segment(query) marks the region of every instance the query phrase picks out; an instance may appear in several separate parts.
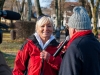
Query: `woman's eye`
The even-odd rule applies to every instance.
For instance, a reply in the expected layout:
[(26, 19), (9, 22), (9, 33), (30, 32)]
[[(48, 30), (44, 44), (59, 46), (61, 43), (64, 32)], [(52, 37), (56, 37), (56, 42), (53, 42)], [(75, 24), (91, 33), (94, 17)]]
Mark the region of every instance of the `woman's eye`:
[(45, 26), (40, 26), (43, 27)]
[(51, 27), (51, 25), (47, 26), (50, 27)]

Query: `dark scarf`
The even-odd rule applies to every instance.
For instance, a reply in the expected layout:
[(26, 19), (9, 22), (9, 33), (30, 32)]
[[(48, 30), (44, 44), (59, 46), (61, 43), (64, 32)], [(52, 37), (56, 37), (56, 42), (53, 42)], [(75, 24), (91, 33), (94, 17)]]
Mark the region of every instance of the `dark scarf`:
[(79, 37), (92, 33), (92, 32), (93, 31), (90, 30), (86, 31), (76, 32), (69, 41), (66, 45), (66, 48), (68, 48), (73, 41), (74, 40)]

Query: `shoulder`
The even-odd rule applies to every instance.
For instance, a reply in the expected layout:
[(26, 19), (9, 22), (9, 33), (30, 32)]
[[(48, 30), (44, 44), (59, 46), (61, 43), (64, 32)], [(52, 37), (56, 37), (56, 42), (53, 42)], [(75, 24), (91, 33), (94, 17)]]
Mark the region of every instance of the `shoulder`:
[(28, 43), (28, 45), (31, 44), (37, 44), (38, 42), (35, 36), (33, 34), (27, 38), (22, 45), (20, 49), (21, 51)]
[(54, 46), (58, 46), (60, 44), (55, 40), (57, 39), (53, 39), (50, 43), (49, 45)]
[(100, 50), (100, 44), (91, 33), (90, 35), (82, 36), (77, 38), (73, 41), (72, 42), (69, 47), (67, 51), (67, 53), (77, 56), (77, 55), (80, 56), (81, 56), (87, 53), (87, 54), (92, 51), (94, 50), (92, 49), (99, 50), (100, 52), (99, 48)]

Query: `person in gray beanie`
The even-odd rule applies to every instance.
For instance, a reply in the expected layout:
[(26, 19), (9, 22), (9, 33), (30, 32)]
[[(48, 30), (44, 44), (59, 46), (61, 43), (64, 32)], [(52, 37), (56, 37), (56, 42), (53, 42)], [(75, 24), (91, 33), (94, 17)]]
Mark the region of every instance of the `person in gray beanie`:
[(91, 23), (90, 19), (87, 12), (85, 8), (81, 6), (77, 6), (75, 7), (74, 7), (72, 16), (70, 17), (68, 22), (69, 30), (69, 34), (70, 38), (69, 42), (65, 45), (66, 47), (66, 51), (61, 64), (60, 68), (59, 75), (100, 75), (100, 45), (99, 41), (95, 38), (92, 32)]

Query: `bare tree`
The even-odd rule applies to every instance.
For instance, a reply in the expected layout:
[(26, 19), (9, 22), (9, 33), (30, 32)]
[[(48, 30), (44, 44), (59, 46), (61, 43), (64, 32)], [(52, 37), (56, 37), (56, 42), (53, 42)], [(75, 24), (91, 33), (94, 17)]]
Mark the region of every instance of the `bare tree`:
[(35, 6), (35, 8), (37, 16), (38, 17), (44, 14), (42, 12), (41, 10), (39, 0), (34, 0)]
[(22, 2), (23, 3), (19, 4), (20, 1), (18, 1), (20, 0), (16, 1), (16, 5), (17, 9), (21, 16), (21, 20), (24, 20), (23, 16), (23, 12), (25, 7), (25, 0), (22, 0)]
[(31, 21), (31, 17), (32, 11), (32, 4), (31, 0), (27, 0), (28, 4), (28, 9), (27, 13), (28, 11), (27, 16), (27, 20), (30, 21)]
[(3, 7), (5, 0), (0, 0), (0, 10), (4, 9), (3, 8)]
[(58, 0), (55, 0), (54, 2), (55, 6), (55, 10), (56, 18), (56, 25), (55, 26), (59, 25), (58, 24)]
[(93, 21), (92, 20), (93, 26), (93, 32), (96, 37), (98, 33), (97, 28), (98, 16), (99, 9), (100, 1), (100, 0), (96, 0), (96, 4), (94, 1), (95, 0), (90, 0), (90, 4), (91, 8)]
[[(23, 18), (23, 16), (26, 17), (26, 19), (27, 21), (31, 21), (31, 14), (32, 14), (32, 3), (31, 0), (27, 0), (27, 2), (25, 2), (25, 0), (22, 0), (22, 2), (19, 4), (20, 0), (16, 1), (16, 6), (17, 6), (18, 12), (20, 13), (21, 16), (21, 20), (25, 20), (25, 18)], [(26, 6), (26, 5), (28, 5)], [(25, 9), (27, 9), (25, 10)], [(27, 8), (26, 8), (27, 7)], [(26, 11), (27, 10), (27, 11)], [(26, 15), (26, 16), (25, 16)]]
[(58, 18), (58, 26), (61, 27), (61, 0), (58, 0), (58, 16), (57, 14)]
[[(55, 0), (54, 3), (55, 1), (54, 5), (55, 3), (55, 12), (56, 16), (57, 20), (56, 18), (57, 22), (56, 20), (56, 26), (59, 27), (61, 26), (62, 15), (64, 10), (63, 9), (63, 4), (65, 0)], [(68, 0), (68, 1), (69, 1), (70, 0)]]
[[(3, 10), (3, 7), (5, 0), (0, 0), (0, 10)], [(0, 21), (1, 23), (1, 19), (0, 17)]]
[[(55, 6), (55, 10), (56, 18), (55, 28), (56, 28), (55, 36), (59, 38), (58, 41), (60, 38), (60, 34), (62, 22), (61, 23), (62, 19), (63, 9), (62, 11), (63, 7), (63, 5), (62, 5), (65, 0), (55, 0), (54, 2)], [(56, 35), (57, 34), (59, 35)], [(56, 39), (57, 39), (57, 38), (56, 37)]]
[[(16, 0), (11, 0), (11, 10), (12, 12), (14, 8), (13, 8), (15, 1)], [(14, 26), (13, 25), (13, 20), (10, 20), (10, 27)]]

